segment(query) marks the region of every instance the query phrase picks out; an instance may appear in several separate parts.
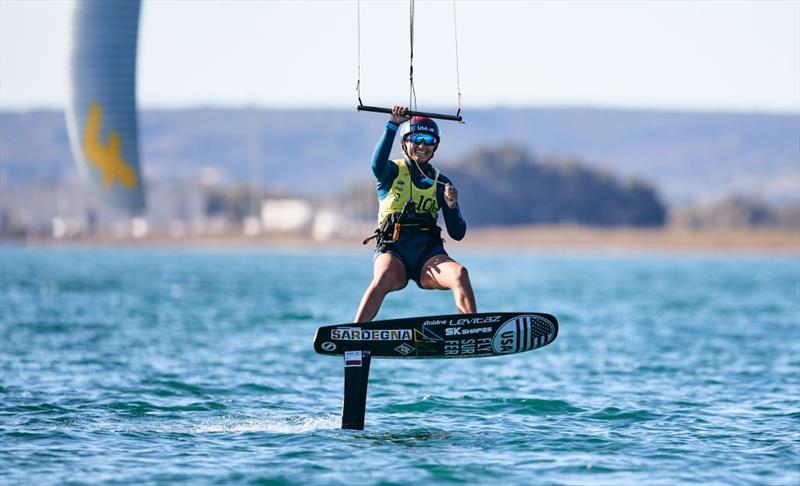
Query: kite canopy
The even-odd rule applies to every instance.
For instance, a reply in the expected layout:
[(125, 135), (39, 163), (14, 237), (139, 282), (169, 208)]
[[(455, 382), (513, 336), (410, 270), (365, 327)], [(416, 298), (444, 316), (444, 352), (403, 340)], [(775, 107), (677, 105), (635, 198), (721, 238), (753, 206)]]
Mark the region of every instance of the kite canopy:
[(142, 213), (146, 207), (140, 169), (135, 85), (136, 81), (136, 63), (140, 0), (75, 0), (71, 22), (71, 37), (69, 58), (68, 99), (66, 118), (73, 155), (79, 168), (106, 201), (133, 214)]

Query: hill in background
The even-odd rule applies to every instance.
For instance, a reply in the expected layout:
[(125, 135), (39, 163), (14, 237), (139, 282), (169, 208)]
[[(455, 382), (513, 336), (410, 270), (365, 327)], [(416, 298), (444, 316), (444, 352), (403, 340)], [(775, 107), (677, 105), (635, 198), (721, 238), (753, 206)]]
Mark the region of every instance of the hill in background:
[[(704, 113), (567, 108), (466, 110), (466, 125), (443, 123), (443, 143), (434, 162), (451, 166), (486, 147), (513, 146), (546, 159), (582, 159), (591, 167), (654, 184), (669, 206), (714, 202), (734, 194), (744, 194), (779, 203), (798, 199), (800, 192), (800, 115)], [(145, 110), (141, 116), (141, 146), (146, 177), (158, 180), (196, 180), (202, 168), (216, 168), (228, 183), (254, 183), (270, 190), (305, 195), (331, 195), (339, 193), (351, 182), (369, 177), (369, 159), (384, 122), (385, 116), (341, 110), (198, 109), (163, 111)], [(3, 183), (18, 185), (33, 181), (54, 181), (75, 176), (75, 169), (70, 155), (62, 113), (54, 112), (0, 113), (0, 173)]]
[(606, 226), (662, 226), (667, 220), (667, 211), (653, 187), (635, 180), (624, 181), (606, 172), (588, 168), (576, 160), (536, 159), (524, 150), (513, 146), (506, 146), (494, 149), (478, 151), (447, 172), (449, 176), (458, 181), (463, 210), (475, 225), (560, 224), (564, 223)]

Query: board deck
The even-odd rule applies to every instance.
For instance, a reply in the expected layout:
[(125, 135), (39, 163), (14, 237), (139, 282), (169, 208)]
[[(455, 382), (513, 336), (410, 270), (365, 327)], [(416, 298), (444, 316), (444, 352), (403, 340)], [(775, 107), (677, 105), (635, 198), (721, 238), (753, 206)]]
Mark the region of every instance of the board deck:
[(461, 314), (417, 317), (325, 326), (319, 328), (314, 338), (314, 349), (320, 354), (341, 356), (347, 351), (361, 350), (370, 352), (373, 358), (397, 358), (401, 359), (416, 358), (473, 358), (511, 354), (538, 349), (554, 341), (558, 333), (558, 323), (555, 317), (549, 314), (530, 312), (523, 313), (500, 312), (494, 313)]

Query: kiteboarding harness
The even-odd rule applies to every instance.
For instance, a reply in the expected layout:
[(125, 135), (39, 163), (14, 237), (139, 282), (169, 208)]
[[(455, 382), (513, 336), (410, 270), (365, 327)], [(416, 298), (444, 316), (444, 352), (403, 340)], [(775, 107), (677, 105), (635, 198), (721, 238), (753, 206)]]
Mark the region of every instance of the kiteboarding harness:
[[(402, 158), (393, 162), (398, 166), (398, 172), (387, 195), (379, 201), (379, 227), (375, 230), (374, 234), (363, 241), (365, 245), (372, 239), (377, 239), (377, 251), (383, 251), (387, 249), (388, 244), (402, 241), (400, 236), (408, 233), (402, 230), (422, 231), (431, 232), (424, 253), (444, 241), (440, 237), (441, 229), (435, 222), (438, 216), (439, 205), (436, 194), (439, 171), (434, 168), (435, 175), (432, 186), (428, 188), (416, 187), (411, 177), (408, 162)], [(415, 200), (415, 189), (419, 197), (419, 209)]]

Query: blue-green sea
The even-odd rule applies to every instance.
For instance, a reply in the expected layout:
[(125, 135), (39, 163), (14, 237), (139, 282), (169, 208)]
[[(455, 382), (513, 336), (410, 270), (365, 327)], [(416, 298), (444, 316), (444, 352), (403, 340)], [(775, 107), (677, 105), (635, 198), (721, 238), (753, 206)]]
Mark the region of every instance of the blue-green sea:
[[(678, 484), (800, 484), (800, 260), (797, 256), (571, 253), (456, 253), (469, 269), (480, 311), (540, 311), (555, 314), (561, 323), (557, 341), (541, 350), (501, 357), (459, 360), (373, 360), (364, 432), (339, 429), (343, 382), (342, 360), (313, 353), (312, 340), (317, 326), (349, 322), (371, 275), (371, 252), (283, 252), (253, 249), (30, 248), (5, 246), (0, 247), (2, 269), (0, 351), (0, 483), (5, 484), (543, 484), (673, 485)], [(418, 290), (412, 283), (405, 291), (390, 294), (378, 318), (450, 313), (455, 310), (450, 293)]]

